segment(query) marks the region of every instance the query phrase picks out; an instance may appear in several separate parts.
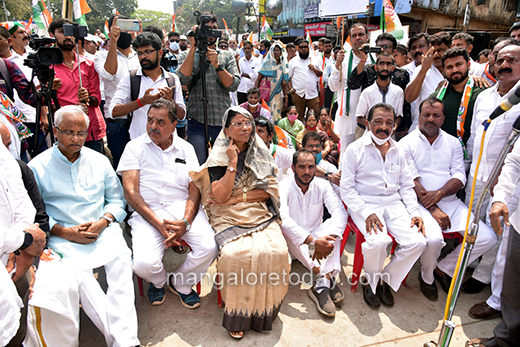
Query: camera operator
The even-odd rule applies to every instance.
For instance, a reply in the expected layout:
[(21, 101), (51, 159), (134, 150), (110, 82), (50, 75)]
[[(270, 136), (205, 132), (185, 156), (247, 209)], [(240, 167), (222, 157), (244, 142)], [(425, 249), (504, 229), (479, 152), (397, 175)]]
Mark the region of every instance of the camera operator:
[[(215, 46), (217, 39), (214, 37), (207, 37), (208, 47), (205, 58), (209, 62), (206, 73), (206, 86), (208, 101), (208, 120), (209, 138), (215, 140), (221, 130), (222, 116), (229, 107), (231, 103), (229, 92), (236, 91), (240, 82), (240, 75), (233, 54), (227, 50), (220, 50)], [(182, 84), (188, 86), (189, 97), (188, 108), (188, 141), (194, 146), (200, 164), (204, 163), (206, 159), (204, 124), (204, 115), (202, 99), (203, 88), (200, 73), (200, 59), (199, 50), (196, 46), (195, 36), (188, 36), (191, 46), (188, 52), (181, 53), (179, 60), (179, 67), (176, 72)], [(211, 18), (204, 24), (213, 29), (218, 29), (217, 18), (212, 11), (202, 13)], [(198, 26), (194, 26), (190, 29), (195, 33)], [(200, 26), (200, 15), (197, 20)]]
[(100, 51), (95, 56), (95, 68), (104, 84), (105, 92), (105, 97), (104, 112), (107, 125), (107, 143), (112, 155), (114, 168), (117, 168), (118, 163), (126, 144), (130, 140), (128, 132), (128, 117), (125, 115), (116, 119), (112, 115), (110, 111), (110, 104), (119, 83), (122, 78), (128, 75), (129, 71), (137, 69), (140, 67), (137, 55), (131, 48), (132, 37), (130, 33), (126, 32), (122, 32), (116, 24), (116, 19), (129, 19), (121, 15), (118, 16), (112, 15), (108, 21), (109, 33), (109, 37), (112, 43), (107, 51)]
[[(54, 65), (55, 76), (61, 80), (62, 86), (57, 92), (57, 98), (60, 106), (73, 105), (81, 106), (90, 119), (85, 146), (97, 151), (103, 154), (103, 144), (102, 139), (106, 134), (106, 125), (99, 107), (98, 108), (101, 98), (99, 76), (94, 67), (94, 62), (76, 54), (73, 50), (76, 42), (74, 36), (65, 36), (63, 30), (63, 24), (73, 24), (69, 19), (63, 18), (55, 18), (49, 26), (49, 34), (56, 39), (56, 43), (63, 53), (64, 59), (62, 65)], [(79, 85), (79, 74), (78, 63), (81, 64), (81, 78), (82, 86)]]
[[(182, 95), (181, 84), (178, 77), (174, 74), (166, 71), (160, 66), (160, 58), (163, 54), (162, 44), (160, 38), (154, 33), (145, 31), (137, 36), (132, 45), (137, 54), (140, 62), (141, 68), (133, 71), (121, 79), (111, 101), (110, 110), (112, 117), (116, 118), (133, 113), (129, 131), (131, 139), (137, 138), (146, 132), (147, 118), (147, 114), (150, 104), (161, 98), (174, 102), (177, 107), (177, 117), (180, 121), (185, 118), (185, 106)], [(136, 91), (134, 99), (132, 90)]]

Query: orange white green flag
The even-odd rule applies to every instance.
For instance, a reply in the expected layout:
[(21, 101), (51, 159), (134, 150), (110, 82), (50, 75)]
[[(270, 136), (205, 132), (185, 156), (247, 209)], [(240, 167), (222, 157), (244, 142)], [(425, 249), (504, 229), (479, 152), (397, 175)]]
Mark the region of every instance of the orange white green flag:
[(392, 5), (391, 0), (383, 0), (383, 5), (381, 15), (381, 29), (383, 32), (387, 32), (393, 35), (398, 40), (404, 38), (404, 31), (401, 23), (397, 13)]
[(32, 19), (33, 17), (33, 23), (37, 24), (38, 28), (42, 30), (47, 30), (49, 25), (52, 21), (52, 17), (45, 4), (42, 0), (33, 0), (32, 2), (33, 14)]
[(87, 25), (85, 16), (84, 15), (92, 11), (88, 5), (86, 0), (73, 0), (73, 7), (74, 19), (81, 25)]

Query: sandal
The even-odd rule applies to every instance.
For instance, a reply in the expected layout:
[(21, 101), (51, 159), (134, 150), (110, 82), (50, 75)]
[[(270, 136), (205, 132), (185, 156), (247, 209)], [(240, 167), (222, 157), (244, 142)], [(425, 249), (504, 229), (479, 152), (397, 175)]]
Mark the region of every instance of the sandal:
[(229, 335), (233, 338), (238, 340), (243, 338), (244, 334), (244, 332), (240, 331), (236, 332), (228, 331)]
[(476, 338), (466, 342), (465, 346), (468, 347), (486, 347), (486, 345), (485, 344), (489, 342), (494, 342), (494, 338)]

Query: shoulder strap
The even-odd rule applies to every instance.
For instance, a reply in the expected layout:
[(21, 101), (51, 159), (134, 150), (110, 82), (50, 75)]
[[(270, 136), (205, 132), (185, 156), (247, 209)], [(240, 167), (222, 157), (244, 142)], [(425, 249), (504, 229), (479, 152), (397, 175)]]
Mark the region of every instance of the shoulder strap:
[(133, 101), (138, 100), (141, 81), (141, 76), (136, 75), (136, 74), (138, 70), (136, 69), (131, 71), (130, 70), (130, 75), (131, 95), (131, 100)]
[(175, 87), (175, 74), (174, 74), (171, 72), (167, 71), (167, 74), (169, 78), (166, 79), (168, 87), (173, 88), (171, 87)]
[(5, 81), (7, 94), (11, 99), (12, 101), (14, 96), (12, 83), (10, 74), (7, 68), (7, 64), (3, 58), (0, 58), (0, 73), (3, 80)]

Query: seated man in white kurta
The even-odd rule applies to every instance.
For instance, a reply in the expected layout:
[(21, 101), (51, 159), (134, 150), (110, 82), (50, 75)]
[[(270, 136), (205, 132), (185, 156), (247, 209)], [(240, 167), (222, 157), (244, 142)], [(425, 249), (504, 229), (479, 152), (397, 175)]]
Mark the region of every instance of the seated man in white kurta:
[[(51, 233), (48, 244), (52, 252), (45, 251), (41, 258), (28, 314), (28, 335), (24, 346), (78, 346), (80, 304), (85, 312), (104, 335), (108, 346), (139, 346), (137, 335), (137, 318), (134, 303), (134, 291), (130, 250), (127, 246), (118, 223), (125, 218), (125, 202), (121, 185), (108, 159), (97, 152), (83, 146), (88, 133), (89, 118), (79, 106), (68, 105), (58, 110), (55, 115), (54, 135), (57, 140), (53, 147), (34, 158), (30, 163), (48, 214)], [(106, 294), (93, 274), (93, 268), (105, 267), (108, 288)]]
[[(323, 180), (314, 179), (316, 168), (316, 159), (314, 153), (307, 150), (300, 150), (294, 154), (292, 169), (294, 174), (281, 181), (279, 185), (282, 223), (281, 229), (286, 239), (289, 251), (296, 258), (306, 267), (320, 277), (315, 285), (309, 290), (309, 295), (315, 302), (319, 312), (327, 316), (335, 316), (335, 304), (340, 302), (344, 297), (334, 277), (341, 271), (341, 241), (348, 217), (347, 213), (340, 199), (333, 191), (329, 183)], [(332, 217), (322, 223), (323, 209), (324, 204)], [(309, 249), (314, 249), (314, 254), (310, 256)]]
[(200, 297), (191, 287), (200, 281), (217, 254), (217, 248), (214, 238), (214, 234), (200, 205), (200, 192), (187, 173), (198, 168), (198, 160), (193, 146), (186, 141), (178, 137), (175, 131), (177, 122), (175, 104), (166, 100), (158, 100), (151, 104), (147, 116), (147, 132), (128, 143), (121, 158), (117, 172), (122, 175), (125, 195), (129, 203), (135, 210), (128, 222), (132, 227), (133, 268), (136, 274), (150, 283), (148, 298), (152, 305), (160, 305), (165, 299), (164, 286), (167, 280), (167, 275), (162, 260), (166, 248), (176, 245), (183, 240), (192, 248), (185, 261), (168, 279), (169, 289), (180, 298), (183, 305), (188, 308), (200, 307)]
[[(340, 189), (343, 202), (347, 205), (352, 219), (362, 233), (366, 241), (362, 245), (365, 274), (368, 285), (364, 285), (364, 299), (369, 306), (379, 307), (381, 303), (391, 307), (394, 302), (390, 287), (396, 292), (401, 283), (426, 247), (423, 222), (419, 212), (417, 199), (413, 190), (414, 184), (403, 154), (398, 149), (391, 137), (396, 128), (395, 119), (395, 112), (392, 106), (381, 103), (373, 106), (369, 112), (367, 130), (363, 136), (348, 147), (341, 165), (342, 172)], [(383, 267), (387, 254), (387, 247), (392, 241), (388, 233), (390, 232), (400, 246), (389, 264)]]
[[(436, 98), (427, 98), (419, 105), (419, 127), (398, 143), (398, 148), (402, 150), (415, 183), (415, 190), (420, 204), (419, 209), (424, 222), (428, 244), (427, 248), (421, 256), (421, 272), (419, 276), (420, 287), (423, 294), (429, 299), (435, 301), (438, 297), (437, 287), (435, 283), (436, 277), (444, 291), (448, 293), (462, 244), (450, 253), (441, 261), (437, 262), (444, 245), (442, 232), (457, 232), (464, 235), (468, 212), (468, 208), (461, 200), (457, 198), (456, 194), (464, 185), (466, 180), (462, 146), (458, 139), (440, 129), (445, 120), (443, 102)], [(490, 249), (495, 244), (497, 239), (495, 233), (485, 223), (480, 222), (478, 236), (468, 263), (472, 262)]]

